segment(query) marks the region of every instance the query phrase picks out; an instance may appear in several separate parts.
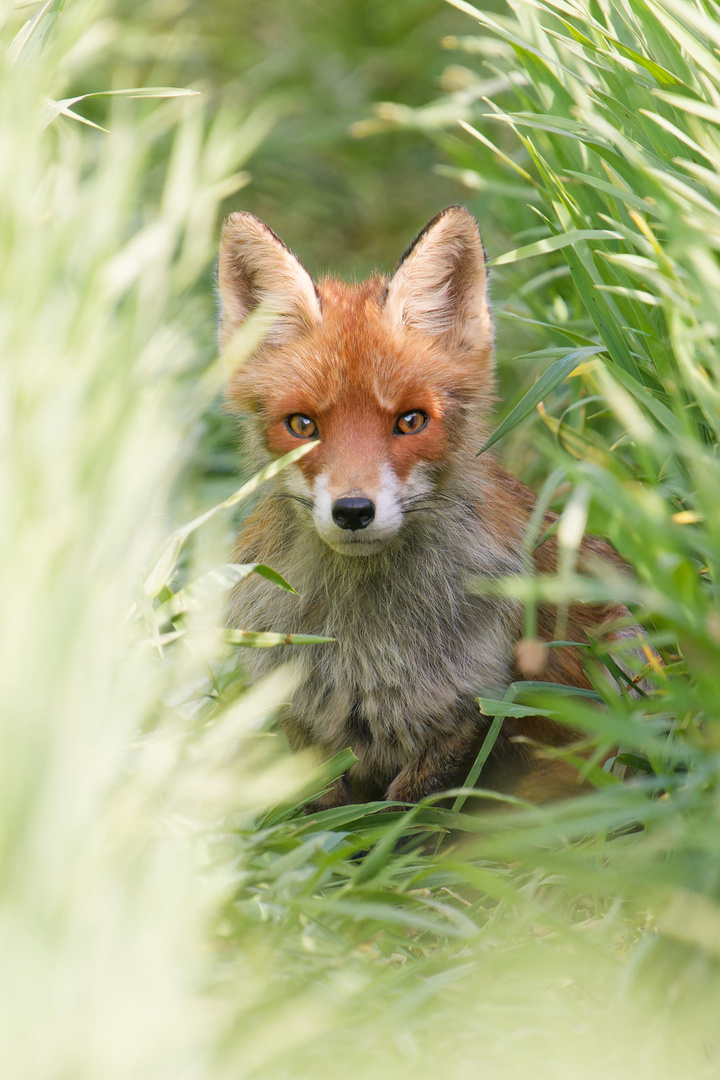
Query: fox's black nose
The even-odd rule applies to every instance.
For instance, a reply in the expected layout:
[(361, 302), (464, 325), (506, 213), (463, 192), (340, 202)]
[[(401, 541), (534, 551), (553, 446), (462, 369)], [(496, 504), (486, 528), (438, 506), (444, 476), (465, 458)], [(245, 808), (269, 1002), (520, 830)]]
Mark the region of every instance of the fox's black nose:
[(336, 524), (342, 529), (353, 531), (363, 529), (371, 523), (375, 516), (375, 507), (372, 501), (363, 497), (343, 497), (336, 500), (332, 507), (332, 517)]

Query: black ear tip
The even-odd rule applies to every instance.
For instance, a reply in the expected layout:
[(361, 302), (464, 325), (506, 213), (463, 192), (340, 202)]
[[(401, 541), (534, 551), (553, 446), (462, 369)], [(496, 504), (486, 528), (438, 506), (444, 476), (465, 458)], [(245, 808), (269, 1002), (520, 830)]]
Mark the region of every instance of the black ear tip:
[(469, 208), (461, 204), (451, 204), (442, 210), (433, 220), (437, 220), (448, 214), (457, 214), (471, 220), (476, 223), (478, 222), (475, 216), (469, 209)]
[(473, 244), (476, 238), (482, 249), (482, 242), (478, 223), (474, 214), (466, 207), (461, 204), (452, 204), (442, 210), (429, 221), (414, 238), (399, 260), (396, 270), (405, 262), (420, 242), (431, 232), (447, 218), (453, 218), (471, 228), (474, 234), (471, 241)]
[(418, 235), (416, 239), (420, 239), (437, 225), (448, 218), (458, 220), (462, 220), (466, 223), (471, 224), (479, 231), (477, 219), (473, 213), (465, 206), (461, 204), (451, 204), (442, 210), (432, 218), (427, 223)]

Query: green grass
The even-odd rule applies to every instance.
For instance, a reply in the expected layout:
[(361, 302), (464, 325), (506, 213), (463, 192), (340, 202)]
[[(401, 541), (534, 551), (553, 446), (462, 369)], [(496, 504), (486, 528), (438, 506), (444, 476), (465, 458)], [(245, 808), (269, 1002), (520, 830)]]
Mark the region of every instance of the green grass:
[[(273, 571), (227, 566), (232, 508), (251, 493), (245, 486), (210, 513), (193, 462), (205, 417), (226, 375), (227, 361), (211, 358), (213, 302), (208, 284), (219, 204), (240, 183), (264, 123), (195, 97), (93, 99), (98, 131), (47, 109), (80, 86), (103, 20), (113, 7), (47, 4), (25, 45), (0, 61), (0, 573), (3, 616), (0, 622), (0, 1037), (8, 1077), (172, 1078), (477, 1077), (715, 1076), (720, 1052), (716, 1018), (720, 978), (720, 833), (718, 829), (720, 618), (717, 587), (720, 546), (718, 357), (720, 111), (719, 10), (677, 0), (515, 5), (499, 14), (468, 13), (458, 90), (427, 110), (380, 113), (431, 133), (447, 156), (443, 171), (465, 182), (473, 209), (517, 225), (507, 251), (491, 251), (504, 381), (514, 386), (494, 448), (537, 481), (541, 499), (562, 513), (559, 577), (503, 584), (526, 600), (529, 630), (539, 600), (610, 597), (630, 604), (666, 661), (651, 697), (635, 699), (597, 687), (607, 706), (521, 685), (486, 710), (548, 709), (584, 732), (599, 758), (616, 745), (637, 771), (631, 783), (585, 762), (595, 793), (552, 808), (515, 807), (487, 795), (458, 793), (454, 812), (428, 805), (379, 815), (377, 803), (304, 815), (303, 805), (349, 763), (346, 753), (313, 775), (302, 758), (290, 758), (273, 724), (274, 709), (290, 693), (287, 674), (248, 690), (223, 627), (223, 590), (246, 573)], [(608, 535), (632, 568), (628, 577), (596, 579), (574, 573), (578, 526)], [(6, 42), (37, 10), (5, 7), (0, 12)]]

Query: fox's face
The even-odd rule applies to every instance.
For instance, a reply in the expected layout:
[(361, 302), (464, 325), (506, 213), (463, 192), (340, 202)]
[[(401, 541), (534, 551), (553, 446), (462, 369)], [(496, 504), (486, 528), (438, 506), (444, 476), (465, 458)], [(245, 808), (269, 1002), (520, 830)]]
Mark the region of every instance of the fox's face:
[(440, 459), (446, 442), (441, 409), (428, 395), (415, 394), (423, 408), (408, 406), (401, 395), (385, 399), (359, 394), (357, 402), (320, 402), (301, 390), (289, 394), (274, 414), (268, 416), (267, 444), (274, 453), (285, 452), (297, 445), (299, 439), (320, 441), (318, 447), (280, 477), (285, 491), (309, 509), (319, 536), (335, 550), (350, 555), (367, 555), (377, 552), (398, 533), (408, 510), (431, 502), (434, 489), (433, 465)]
[(488, 409), (492, 390), (492, 327), (487, 303), (484, 255), (476, 222), (464, 208), (451, 207), (431, 222), (416, 240), (389, 281), (376, 277), (354, 287), (329, 279), (315, 285), (301, 264), (266, 226), (249, 214), (235, 214), (225, 224), (219, 264), (219, 282), (223, 308), (221, 343), (227, 346), (251, 311), (263, 303), (279, 316), (261, 346), (234, 376), (229, 397), (237, 410), (251, 417), (256, 444), (275, 459), (307, 441), (319, 445), (280, 475), (284, 495), (305, 507), (320, 537), (334, 550), (350, 556), (376, 554), (399, 534), (411, 512), (436, 508), (442, 499), (442, 478), (450, 456), (457, 450), (468, 416)]

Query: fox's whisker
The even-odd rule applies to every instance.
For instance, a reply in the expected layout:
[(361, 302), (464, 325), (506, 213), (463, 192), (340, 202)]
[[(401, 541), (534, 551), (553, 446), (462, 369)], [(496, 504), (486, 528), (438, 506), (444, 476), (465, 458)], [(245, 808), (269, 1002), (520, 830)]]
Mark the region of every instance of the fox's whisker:
[(313, 509), (313, 504), (311, 500), (302, 496), (286, 492), (276, 492), (278, 493), (273, 493), (272, 498), (279, 499), (285, 499), (294, 501), (306, 508), (312, 511)]
[(420, 492), (414, 495), (408, 497), (403, 501), (407, 504), (425, 499), (436, 499), (448, 502), (457, 503), (459, 500), (455, 497), (439, 491), (429, 491), (427, 492)]
[(449, 511), (454, 508), (470, 509), (463, 500), (440, 493), (422, 493), (424, 494), (409, 497), (401, 502), (401, 508), (404, 514), (420, 511)]
[(429, 495), (421, 499), (413, 498), (402, 501), (400, 505), (404, 511), (414, 507), (436, 506), (446, 508), (456, 504), (447, 500), (439, 499)]
[(429, 491), (409, 496), (402, 500), (404, 504), (410, 504), (422, 501), (428, 499), (433, 499), (437, 501), (449, 501), (441, 493)]

